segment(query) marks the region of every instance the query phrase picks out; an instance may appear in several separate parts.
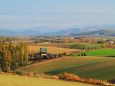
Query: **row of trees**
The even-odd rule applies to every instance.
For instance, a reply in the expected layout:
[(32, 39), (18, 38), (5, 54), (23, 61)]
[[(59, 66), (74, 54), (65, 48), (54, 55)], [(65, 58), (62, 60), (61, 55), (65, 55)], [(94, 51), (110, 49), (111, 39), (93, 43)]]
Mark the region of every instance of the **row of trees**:
[(10, 72), (11, 70), (15, 70), (16, 69), (20, 66), (26, 65), (28, 62), (28, 49), (27, 44), (22, 43), (18, 44), (15, 44), (10, 41), (8, 42), (0, 42), (0, 69), (5, 72)]
[(71, 47), (69, 48), (74, 49), (80, 49), (84, 50), (89, 49), (87, 50), (92, 49), (97, 49), (104, 48), (104, 45), (99, 45), (101, 46), (96, 45), (98, 46), (94, 45), (92, 45), (88, 44), (90, 45), (84, 44), (74, 44), (76, 45), (71, 45)]

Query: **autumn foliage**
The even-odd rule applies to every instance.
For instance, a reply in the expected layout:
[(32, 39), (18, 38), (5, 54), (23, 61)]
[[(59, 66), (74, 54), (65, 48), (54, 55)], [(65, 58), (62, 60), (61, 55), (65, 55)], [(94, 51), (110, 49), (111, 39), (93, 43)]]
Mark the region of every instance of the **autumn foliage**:
[(1, 40), (0, 45), (0, 69), (5, 72), (10, 72), (11, 70), (15, 70), (16, 69), (20, 66), (26, 65), (28, 62), (28, 50), (27, 45), (23, 43), (17, 44), (13, 44), (11, 41), (7, 42), (2, 42)]
[(79, 76), (72, 74), (70, 74), (66, 72), (62, 74), (58, 74), (58, 78), (61, 79), (74, 81), (85, 82), (86, 83), (93, 84), (106, 85), (111, 85), (109, 82), (95, 79), (90, 79), (80, 78)]

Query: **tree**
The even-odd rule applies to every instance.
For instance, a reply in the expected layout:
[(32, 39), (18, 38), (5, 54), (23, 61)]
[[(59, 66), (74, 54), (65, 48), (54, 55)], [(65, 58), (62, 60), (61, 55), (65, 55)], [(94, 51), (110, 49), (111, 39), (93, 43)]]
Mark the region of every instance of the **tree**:
[(59, 52), (59, 57), (61, 57), (61, 54)]
[(11, 60), (12, 60), (10, 51), (9, 51), (6, 49), (4, 49), (1, 53), (1, 58), (2, 56), (1, 61), (2, 59), (1, 66), (2, 70), (6, 72), (10, 72)]
[(84, 53), (84, 56), (86, 56), (86, 53)]
[(24, 62), (25, 63), (27, 64), (28, 60), (28, 51), (27, 44), (22, 43), (18, 44), (14, 44), (10, 41), (8, 42), (4, 42), (6, 41), (2, 42), (0, 40), (0, 69), (1, 69), (5, 72), (10, 72), (10, 70), (15, 70), (15, 69), (19, 67), (17, 66), (23, 66)]
[(28, 61), (28, 48), (26, 43), (24, 46), (24, 60), (26, 63), (27, 65)]

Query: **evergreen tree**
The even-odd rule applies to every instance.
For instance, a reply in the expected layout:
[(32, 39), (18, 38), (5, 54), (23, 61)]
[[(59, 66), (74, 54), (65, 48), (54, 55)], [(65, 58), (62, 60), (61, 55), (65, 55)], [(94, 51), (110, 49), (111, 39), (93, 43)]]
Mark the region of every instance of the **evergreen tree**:
[(86, 56), (86, 53), (84, 53), (84, 56)]

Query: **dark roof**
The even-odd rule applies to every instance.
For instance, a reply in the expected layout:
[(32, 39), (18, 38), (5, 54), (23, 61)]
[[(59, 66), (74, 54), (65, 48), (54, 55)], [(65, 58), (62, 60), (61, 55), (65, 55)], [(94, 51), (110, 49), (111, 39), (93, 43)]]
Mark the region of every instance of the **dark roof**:
[(50, 54), (49, 56), (54, 56)]
[(43, 52), (47, 52), (47, 48), (40, 48), (40, 52), (42, 53)]

